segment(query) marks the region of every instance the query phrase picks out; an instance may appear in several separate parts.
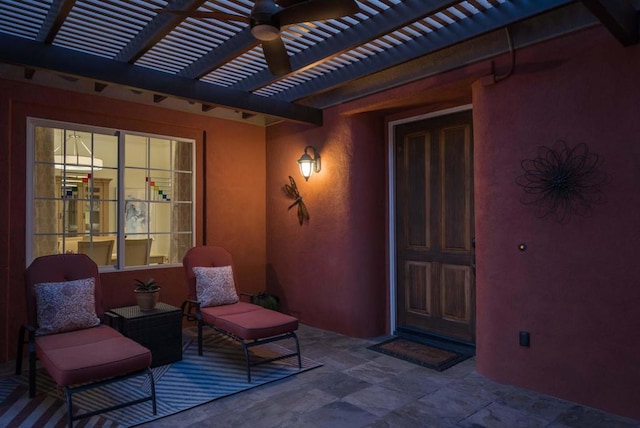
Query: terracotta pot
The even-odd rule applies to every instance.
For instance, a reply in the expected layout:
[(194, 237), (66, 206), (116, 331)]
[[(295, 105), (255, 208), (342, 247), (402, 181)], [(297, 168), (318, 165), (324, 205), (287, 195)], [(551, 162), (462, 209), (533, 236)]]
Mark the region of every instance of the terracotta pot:
[(136, 295), (137, 303), (141, 311), (150, 311), (154, 309), (159, 299), (159, 290), (151, 291), (139, 291), (135, 290)]

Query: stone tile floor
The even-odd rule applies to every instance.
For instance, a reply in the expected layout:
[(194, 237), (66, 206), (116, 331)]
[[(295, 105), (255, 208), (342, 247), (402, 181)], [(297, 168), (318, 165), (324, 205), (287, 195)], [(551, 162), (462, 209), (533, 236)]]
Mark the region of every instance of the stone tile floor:
[(496, 383), (484, 378), (475, 371), (475, 359), (469, 359), (441, 373), (366, 349), (370, 345), (381, 341), (386, 338), (364, 339), (352, 338), (302, 325), (298, 334), (303, 355), (322, 363), (323, 367), (231, 396), (143, 425), (145, 427), (240, 427), (263, 428), (272, 427), (291, 428), (422, 427), (514, 428), (519, 427), (579, 428), (640, 427), (640, 422), (530, 391)]
[[(357, 339), (303, 325), (298, 332), (303, 355), (323, 364), (320, 368), (218, 400), (141, 426), (163, 428), (185, 427), (318, 428), (396, 427), (401, 428), (434, 427), (495, 428), (532, 428), (537, 427), (560, 428), (640, 428), (640, 421), (626, 418), (538, 393), (490, 381), (475, 371), (475, 359), (469, 359), (441, 373), (372, 351), (365, 348), (388, 338)], [(14, 362), (0, 364), (0, 376), (12, 374), (15, 369)]]

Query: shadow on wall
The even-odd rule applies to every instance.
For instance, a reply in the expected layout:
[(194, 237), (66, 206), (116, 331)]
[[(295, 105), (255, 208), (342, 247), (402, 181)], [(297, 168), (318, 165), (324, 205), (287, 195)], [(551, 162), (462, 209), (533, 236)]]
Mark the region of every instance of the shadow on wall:
[(280, 304), (280, 311), (287, 314), (300, 318), (300, 313), (291, 310), (288, 303), (284, 288), (280, 282), (277, 274), (275, 269), (272, 264), (267, 264), (266, 283), (266, 292), (271, 295), (277, 296), (279, 300)]

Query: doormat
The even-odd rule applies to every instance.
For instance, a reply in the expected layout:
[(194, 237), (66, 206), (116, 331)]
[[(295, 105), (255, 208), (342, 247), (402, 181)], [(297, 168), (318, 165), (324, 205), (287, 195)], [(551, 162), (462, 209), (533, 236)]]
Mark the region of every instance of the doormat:
[(416, 364), (441, 372), (471, 357), (472, 354), (461, 353), (451, 350), (447, 350), (401, 338), (394, 338), (366, 348)]

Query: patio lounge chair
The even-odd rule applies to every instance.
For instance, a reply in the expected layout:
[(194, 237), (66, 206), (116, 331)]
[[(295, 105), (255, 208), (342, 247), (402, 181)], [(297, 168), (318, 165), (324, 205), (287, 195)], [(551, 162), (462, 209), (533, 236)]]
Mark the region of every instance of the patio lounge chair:
[[(207, 325), (239, 342), (242, 346), (245, 354), (248, 382), (251, 382), (251, 366), (296, 356), (298, 360), (298, 367), (301, 367), (300, 347), (295, 331), (298, 327), (298, 319), (294, 317), (247, 302), (239, 300), (247, 294), (238, 293), (236, 277), (231, 254), (225, 248), (210, 246), (197, 246), (188, 250), (183, 259), (188, 288), (188, 299), (182, 305), (183, 313), (189, 321), (197, 321), (198, 339), (198, 354), (202, 355), (203, 326)], [(249, 352), (251, 347), (289, 338), (295, 339), (296, 351), (268, 359), (262, 359), (252, 363)], [(205, 278), (214, 288), (219, 287), (213, 295), (207, 295), (203, 289)]]
[[(102, 306), (100, 280), (97, 264), (84, 254), (59, 254), (39, 257), (27, 268), (25, 274), (28, 324), (22, 326), (19, 333), (16, 366), (16, 374), (21, 375), (23, 350), (25, 343), (29, 348), (29, 396), (34, 397), (36, 393), (36, 359), (40, 360), (42, 366), (66, 394), (68, 427), (73, 426), (73, 421), (138, 403), (152, 401), (152, 412), (156, 414), (155, 386), (150, 367), (152, 356), (149, 350), (101, 322), (104, 311)], [(145, 374), (149, 377), (151, 391), (148, 396), (118, 403), (101, 409), (74, 415), (72, 407), (72, 394), (110, 383)]]

